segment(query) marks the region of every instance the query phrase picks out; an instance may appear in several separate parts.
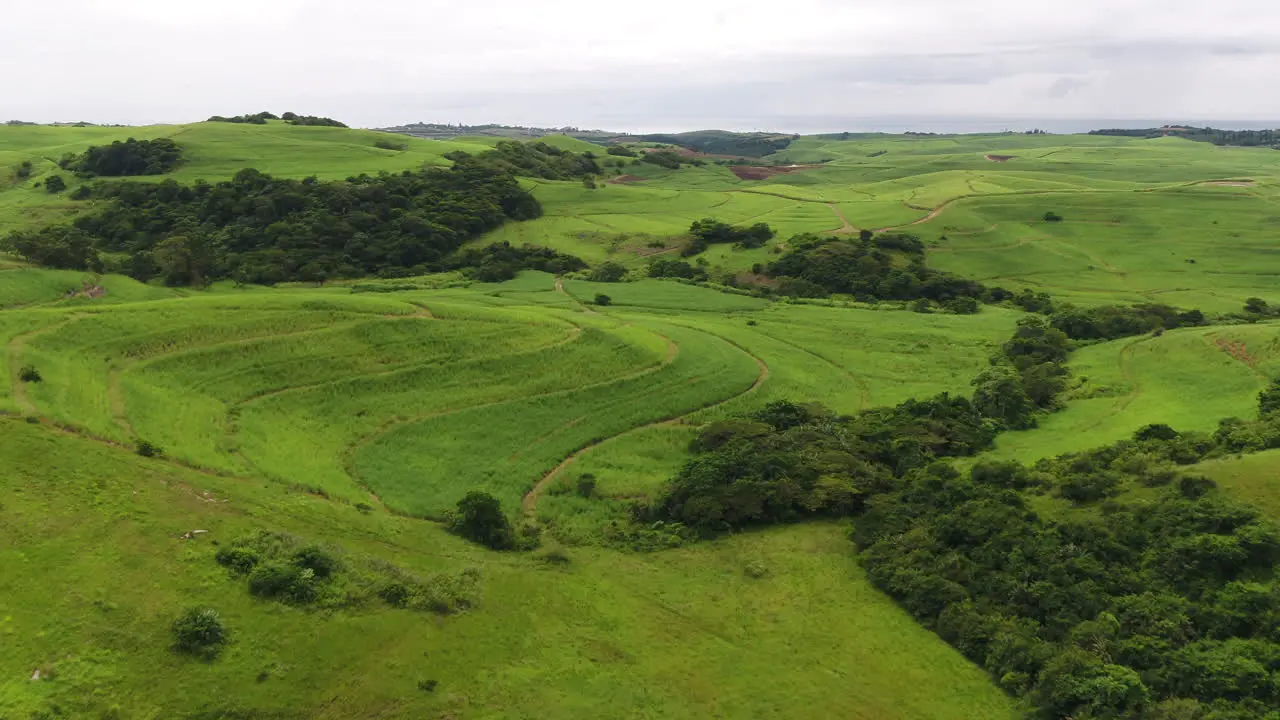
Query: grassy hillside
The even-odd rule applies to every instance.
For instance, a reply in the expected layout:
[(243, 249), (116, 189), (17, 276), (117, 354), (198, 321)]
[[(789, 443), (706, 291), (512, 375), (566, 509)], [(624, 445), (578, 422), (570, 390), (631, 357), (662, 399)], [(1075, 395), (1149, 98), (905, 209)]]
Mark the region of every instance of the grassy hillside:
[[(657, 717), (825, 716), (907, 718), (1014, 717), (1010, 703), (984, 676), (870, 587), (853, 562), (842, 527), (821, 525), (759, 533), (652, 555), (584, 547), (569, 548), (567, 566), (531, 554), (498, 555), (461, 542), (433, 523), (384, 511), (436, 514), (467, 487), (489, 487), (513, 510), (534, 480), (576, 447), (617, 434), (621, 441), (599, 446), (616, 460), (654, 449), (625, 446), (626, 431), (671, 418), (731, 410), (732, 404), (794, 393), (827, 396), (851, 409), (945, 387), (959, 390), (1012, 322), (1001, 312), (972, 317), (897, 315), (906, 325), (880, 323), (876, 312), (753, 303), (726, 308), (712, 291), (662, 283), (640, 286), (626, 307), (587, 309), (545, 275), (530, 274), (510, 283), (439, 291), (355, 294), (344, 288), (217, 291), (165, 299), (100, 297), (72, 306), (58, 295), (0, 312), (3, 375), (0, 463), (16, 469), (0, 487), (0, 562), (24, 569), (0, 579), (7, 651), (0, 662), (0, 715), (56, 711), (68, 716), (211, 717), (251, 710), (265, 717), (599, 717), (604, 714)], [(469, 567), (479, 571), (476, 607), (448, 617), (390, 608), (375, 597), (358, 597), (332, 611), (306, 610), (256, 598), (212, 558), (218, 547), (262, 529), (329, 546), (349, 568), (395, 566), (418, 577), (457, 577)], [(215, 607), (230, 628), (232, 641), (220, 658), (207, 664), (170, 651), (168, 625), (184, 608)], [(139, 458), (128, 449), (141, 437), (163, 446), (168, 460)], [(835, 338), (860, 339), (871, 355), (827, 354)], [(22, 383), (15, 372), (26, 363), (40, 368), (42, 383)], [(946, 338), (957, 354), (944, 360), (928, 349)], [(792, 324), (809, 328), (791, 341), (774, 337)], [(602, 486), (635, 493), (604, 472)], [(684, 454), (680, 444), (658, 461), (672, 464)], [(902, 692), (904, 678), (929, 692)], [(654, 428), (684, 432), (683, 420)]]
[[(356, 174), (411, 169), (424, 165), (448, 165), (442, 155), (455, 150), (482, 153), (488, 146), (460, 141), (434, 141), (370, 131), (328, 127), (295, 126), (272, 120), (266, 126), (205, 122), (186, 125), (112, 128), (96, 127), (0, 126), (0, 235), (22, 227), (38, 227), (58, 220), (84, 206), (61, 195), (51, 195), (35, 185), (52, 174), (62, 175), (74, 189), (76, 180), (56, 165), (64, 154), (83, 152), (86, 146), (108, 144), (117, 140), (168, 137), (181, 144), (185, 152), (182, 165), (167, 176), (182, 182), (225, 180), (248, 166), (279, 177), (302, 178), (314, 175), (322, 179), (341, 179)], [(32, 176), (22, 180), (12, 174), (24, 160), (32, 162)], [(375, 142), (388, 139), (404, 145), (404, 151), (375, 148)], [(163, 179), (153, 176), (142, 181)]]

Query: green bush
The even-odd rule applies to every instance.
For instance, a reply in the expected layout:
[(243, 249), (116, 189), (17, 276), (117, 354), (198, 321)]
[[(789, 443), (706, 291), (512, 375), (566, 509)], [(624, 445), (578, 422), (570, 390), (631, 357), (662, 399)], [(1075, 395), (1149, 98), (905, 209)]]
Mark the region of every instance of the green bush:
[(163, 454), (162, 448), (146, 440), (139, 440), (137, 444), (136, 451), (139, 456), (146, 457), (156, 457)]
[(228, 547), (219, 549), (215, 556), (217, 562), (240, 574), (246, 574), (252, 571), (259, 562), (260, 558), (257, 552), (249, 548), (239, 547)]
[(44, 185), (46, 192), (53, 194), (61, 193), (66, 190), (67, 186), (65, 181), (60, 175), (52, 175), (46, 179)]
[(216, 611), (209, 608), (190, 608), (172, 623), (171, 630), (174, 640), (175, 649), (184, 653), (211, 658), (216, 657), (228, 640), (228, 634), (224, 624)]
[(42, 382), (42, 377), (39, 371), (34, 366), (26, 365), (20, 371), (19, 378), (22, 383), (37, 383)]
[(406, 142), (387, 139), (379, 139), (373, 144), (376, 148), (395, 151), (404, 151), (408, 149), (408, 143)]
[(611, 304), (612, 300), (610, 296), (603, 294), (597, 294), (594, 298), (594, 304), (598, 306), (607, 306)]
[(584, 473), (578, 479), (576, 485), (576, 491), (579, 496), (585, 498), (590, 498), (594, 496), (596, 490), (597, 482), (595, 476), (590, 473)]
[(249, 577), (249, 587), (251, 594), (262, 598), (275, 599), (292, 604), (306, 604), (314, 601), (318, 591), (314, 583), (315, 574), (313, 570), (299, 567), (295, 565), (273, 562), (259, 565)]
[(316, 578), (323, 579), (330, 577), (340, 568), (340, 561), (320, 547), (312, 545), (303, 548), (295, 553), (293, 557), (293, 564), (305, 570), (311, 570)]

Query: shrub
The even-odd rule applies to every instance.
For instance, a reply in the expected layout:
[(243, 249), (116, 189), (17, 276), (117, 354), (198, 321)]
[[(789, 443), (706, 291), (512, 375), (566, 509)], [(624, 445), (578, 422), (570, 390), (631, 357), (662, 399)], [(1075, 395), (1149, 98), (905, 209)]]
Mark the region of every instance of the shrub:
[(407, 142), (398, 141), (387, 139), (379, 139), (373, 144), (376, 148), (395, 151), (403, 151), (407, 150), (408, 146)]
[(611, 304), (612, 300), (610, 296), (603, 294), (597, 294), (594, 299), (594, 304), (600, 306), (607, 306)]
[(604, 262), (593, 270), (589, 278), (591, 281), (600, 282), (620, 282), (627, 274), (627, 269), (620, 264), (613, 262)]
[(146, 440), (139, 440), (136, 448), (136, 452), (139, 456), (146, 457), (156, 457), (163, 454), (162, 448)]
[(246, 574), (253, 570), (260, 560), (258, 553), (249, 548), (239, 547), (220, 548), (215, 556), (217, 562), (239, 574)]
[(334, 574), (341, 567), (338, 559), (320, 547), (312, 545), (302, 548), (293, 555), (293, 564), (302, 569), (311, 570), (316, 578), (325, 579)]
[(44, 186), (46, 191), (51, 194), (56, 194), (65, 191), (67, 187), (65, 180), (59, 175), (52, 175), (45, 180)]
[(1053, 211), (1049, 211), (1044, 214), (1043, 219), (1046, 222), (1061, 222), (1064, 218), (1060, 215)]
[(608, 155), (624, 157), (636, 157), (637, 153), (629, 148), (619, 145), (615, 145), (607, 148), (606, 152)]
[(33, 167), (31, 161), (23, 161), (15, 171), (16, 178), (23, 179), (29, 178), (33, 171)]
[(26, 365), (20, 371), (19, 378), (22, 383), (37, 383), (42, 382), (42, 377), (39, 371), (34, 366)]
[(578, 478), (576, 485), (576, 491), (579, 496), (585, 498), (590, 498), (594, 496), (597, 483), (595, 476), (589, 473), (585, 473)]
[(212, 658), (216, 656), (228, 639), (228, 634), (224, 624), (216, 611), (209, 608), (190, 608), (172, 623), (171, 630), (175, 642), (174, 646), (176, 650), (189, 654)]
[(251, 594), (263, 598), (276, 599), (293, 604), (306, 604), (315, 600), (316, 590), (314, 581), (315, 573), (310, 568), (305, 569), (292, 564), (274, 563), (260, 564), (251, 574), (249, 580), (249, 587)]
[(428, 680), (418, 680), (417, 685), (418, 689), (425, 692), (434, 692), (438, 685), (438, 681), (434, 679), (430, 679)]
[(505, 550), (513, 548), (515, 544), (515, 534), (510, 522), (502, 510), (499, 500), (487, 493), (480, 491), (471, 491), (459, 502), (450, 523), (450, 529), (457, 535), (496, 550)]

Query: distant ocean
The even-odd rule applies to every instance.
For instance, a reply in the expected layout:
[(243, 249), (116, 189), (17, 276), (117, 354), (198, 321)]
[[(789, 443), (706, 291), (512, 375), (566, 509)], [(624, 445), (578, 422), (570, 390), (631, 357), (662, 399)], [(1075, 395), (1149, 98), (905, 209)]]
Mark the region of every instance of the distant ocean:
[(900, 133), (908, 131), (937, 133), (941, 134), (1019, 132), (1036, 129), (1058, 134), (1086, 133), (1091, 130), (1115, 128), (1149, 128), (1167, 125), (1183, 125), (1238, 130), (1280, 129), (1280, 119), (1268, 121), (1186, 118), (1055, 118), (892, 116), (868, 117), (809, 117), (769, 118), (767, 126), (754, 129), (805, 134), (817, 134), (839, 132), (871, 132)]

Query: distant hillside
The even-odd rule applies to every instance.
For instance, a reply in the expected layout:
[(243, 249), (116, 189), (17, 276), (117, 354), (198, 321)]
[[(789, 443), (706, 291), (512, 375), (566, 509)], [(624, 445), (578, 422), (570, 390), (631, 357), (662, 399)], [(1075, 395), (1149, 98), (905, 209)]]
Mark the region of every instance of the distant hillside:
[(1153, 128), (1124, 129), (1120, 128), (1092, 130), (1089, 135), (1097, 135), (1144, 138), (1155, 138), (1169, 136), (1180, 137), (1195, 141), (1208, 142), (1218, 145), (1255, 147), (1259, 146), (1280, 149), (1280, 130), (1227, 130), (1208, 127), (1199, 127), (1173, 125)]
[(629, 142), (651, 142), (682, 146), (696, 152), (714, 155), (753, 157), (761, 157), (786, 149), (799, 135), (772, 133), (745, 133), (717, 130), (706, 130), (678, 133), (665, 133), (636, 135), (602, 130), (583, 130), (577, 127), (543, 128), (492, 124), (475, 126), (427, 123), (422, 122), (379, 129), (385, 132), (394, 132), (427, 139), (448, 140), (464, 137), (470, 138), (487, 137), (522, 139), (543, 138), (553, 136), (566, 137), (599, 144), (615, 144)]

